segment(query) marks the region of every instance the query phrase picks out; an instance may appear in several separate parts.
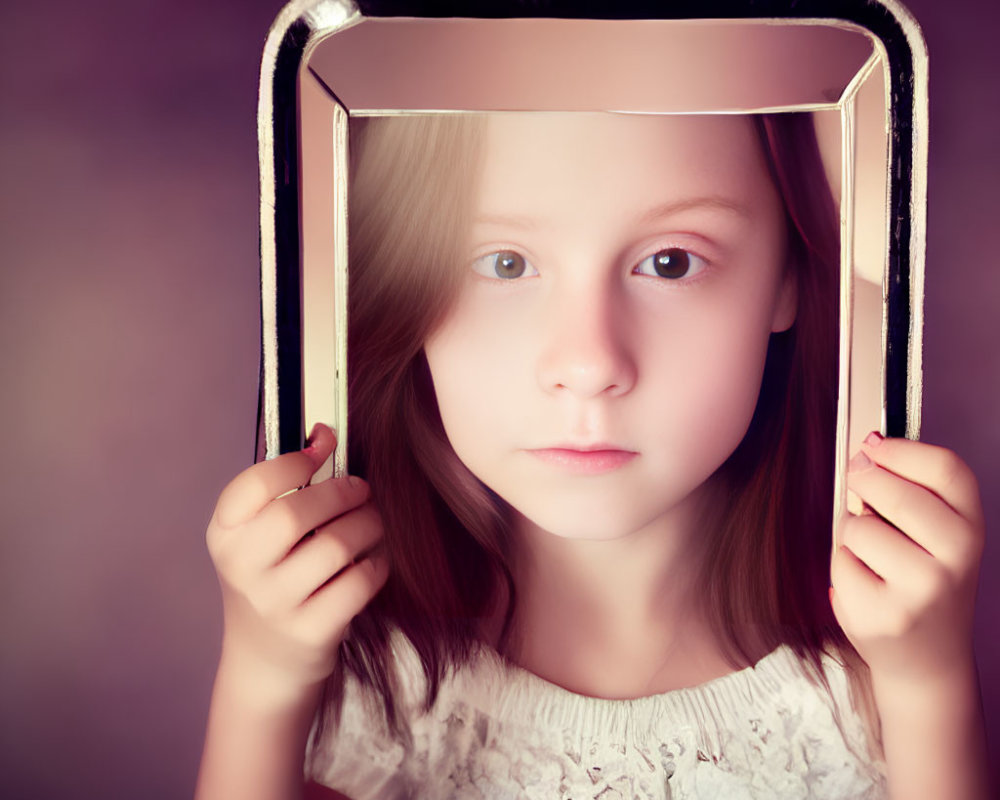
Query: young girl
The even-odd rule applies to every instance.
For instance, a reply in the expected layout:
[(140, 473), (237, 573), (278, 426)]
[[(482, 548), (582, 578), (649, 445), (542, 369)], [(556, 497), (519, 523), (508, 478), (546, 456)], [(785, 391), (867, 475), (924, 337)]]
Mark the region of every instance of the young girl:
[(830, 563), (836, 355), (837, 227), (808, 116), (736, 117), (512, 114), (370, 120), (352, 141), (350, 350), (351, 468), (359, 477), (329, 480), (301, 489), (336, 446), (333, 431), (317, 425), (305, 450), (252, 466), (223, 490), (207, 539), (223, 587), (225, 631), (197, 797), (302, 797), (303, 774), (349, 798), (986, 797), (985, 750), (970, 636), (983, 526), (975, 479), (954, 454), (928, 445), (870, 435), (850, 465), (849, 484), (866, 508), (846, 521)]

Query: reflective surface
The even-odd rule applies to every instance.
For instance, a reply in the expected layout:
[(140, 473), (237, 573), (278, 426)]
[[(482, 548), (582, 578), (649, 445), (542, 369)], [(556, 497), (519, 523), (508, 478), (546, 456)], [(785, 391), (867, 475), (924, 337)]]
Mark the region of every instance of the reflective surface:
[[(347, 268), (341, 239), (330, 235), (330, 220), (342, 218), (346, 156), (343, 146), (348, 119), (399, 114), (527, 110), (639, 113), (738, 113), (809, 111), (813, 114), (828, 181), (840, 207), (842, 247), (840, 421), (838, 433), (837, 514), (847, 500), (839, 481), (848, 453), (871, 429), (884, 429), (885, 278), (887, 265), (888, 125), (886, 62), (879, 43), (856, 25), (810, 21), (574, 20), (354, 19), (344, 29), (316, 39), (300, 74), (302, 169), (302, 271), (305, 429), (316, 419), (346, 420), (343, 364), (344, 318), (333, 286)], [(345, 469), (342, 449), (336, 468)]]

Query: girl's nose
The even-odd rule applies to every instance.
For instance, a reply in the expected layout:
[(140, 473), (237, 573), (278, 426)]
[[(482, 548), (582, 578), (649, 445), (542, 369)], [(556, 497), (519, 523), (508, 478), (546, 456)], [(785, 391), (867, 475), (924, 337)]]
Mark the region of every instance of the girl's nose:
[(637, 376), (636, 364), (628, 343), (627, 314), (614, 290), (604, 286), (604, 291), (596, 291), (564, 298), (549, 309), (548, 331), (538, 362), (538, 377), (541, 388), (547, 392), (565, 392), (581, 398), (589, 398), (601, 395), (618, 396), (629, 392), (634, 386)]

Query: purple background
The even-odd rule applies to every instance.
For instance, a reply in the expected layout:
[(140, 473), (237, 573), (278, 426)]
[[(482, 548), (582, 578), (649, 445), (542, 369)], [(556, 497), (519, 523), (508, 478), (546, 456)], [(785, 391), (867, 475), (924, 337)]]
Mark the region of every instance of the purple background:
[[(0, 704), (0, 796), (15, 798), (177, 798), (191, 795), (220, 633), (219, 593), (202, 538), (218, 490), (251, 461), (257, 388), (258, 306), (255, 105), (258, 64), (266, 29), (280, 7), (277, 0), (92, 1), (79, 3), (5, 3), (0, 15), (0, 198), (0, 350), (3, 434), (0, 588), (3, 640)], [(970, 462), (982, 482), (991, 536), (984, 565), (976, 639), (996, 766), (1000, 763), (1000, 545), (999, 539), (1000, 361), (997, 356), (1000, 271), (994, 243), (1000, 228), (1000, 97), (997, 92), (1000, 8), (993, 0), (912, 0), (910, 6), (924, 27), (931, 54), (931, 161), (926, 317), (924, 439), (952, 447)]]

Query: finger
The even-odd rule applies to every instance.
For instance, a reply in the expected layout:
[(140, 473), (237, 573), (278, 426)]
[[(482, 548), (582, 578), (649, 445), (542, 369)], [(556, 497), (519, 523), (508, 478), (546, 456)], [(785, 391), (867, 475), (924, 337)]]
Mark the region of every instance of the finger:
[(304, 488), (273, 501), (258, 514), (246, 532), (246, 545), (248, 549), (255, 548), (267, 565), (274, 565), (283, 559), (308, 532), (360, 506), (367, 501), (370, 491), (367, 483), (353, 475), (343, 478), (332, 478)]
[(336, 523), (319, 528), (314, 535), (303, 541), (279, 564), (272, 571), (272, 577), (279, 585), (276, 591), (280, 591), (290, 604), (301, 604), (329, 580), (373, 548), (382, 538), (381, 519), (373, 505), (366, 504), (337, 519)]
[(982, 524), (982, 512), (979, 488), (974, 474), (961, 458), (948, 449), (917, 441), (900, 438), (884, 438), (876, 432), (871, 432), (862, 445), (862, 451), (877, 465), (911, 482), (925, 487), (958, 513), (975, 524)]
[(846, 547), (837, 547), (831, 561), (831, 583), (833, 587), (831, 601), (836, 617), (846, 632), (861, 632), (866, 622), (866, 617), (872, 610), (880, 607), (884, 599), (886, 583)]
[(913, 541), (887, 522), (873, 515), (849, 516), (844, 520), (839, 542), (872, 572), (888, 584), (895, 584), (925, 567), (925, 560), (932, 557)]
[(312, 628), (335, 625), (344, 628), (366, 606), (386, 582), (389, 572), (388, 561), (384, 554), (376, 552), (348, 567), (335, 578), (317, 590), (302, 606), (299, 619), (303, 625)]
[(272, 459), (255, 464), (237, 475), (223, 490), (216, 505), (214, 519), (221, 528), (229, 528), (241, 525), (255, 516), (272, 500), (305, 484), (331, 453), (336, 443), (336, 438), (332, 430), (326, 425), (316, 424), (310, 437), (310, 446), (300, 451), (284, 454)]
[(938, 496), (924, 487), (880, 467), (864, 457), (863, 453), (852, 459), (847, 485), (874, 511), (929, 553), (950, 563), (954, 562), (962, 550), (962, 537), (955, 537), (956, 526), (968, 526), (968, 522), (962, 519), (954, 509)]

